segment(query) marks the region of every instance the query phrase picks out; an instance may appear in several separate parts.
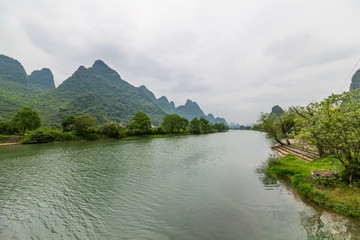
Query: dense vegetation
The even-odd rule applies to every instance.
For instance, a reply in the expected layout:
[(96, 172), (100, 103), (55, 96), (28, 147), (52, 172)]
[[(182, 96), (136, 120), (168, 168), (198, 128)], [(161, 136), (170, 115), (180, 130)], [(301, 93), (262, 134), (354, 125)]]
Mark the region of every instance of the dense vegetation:
[(310, 177), (311, 170), (326, 169), (330, 169), (341, 171), (341, 164), (337, 159), (329, 158), (316, 159), (312, 162), (307, 162), (299, 159), (290, 154), (281, 158), (269, 157), (268, 164), (267, 173), (273, 176), (290, 179), (293, 185), (302, 196), (316, 203), (320, 206), (331, 209), (336, 211), (353, 217), (360, 218), (360, 192), (358, 187), (350, 187), (342, 178), (337, 176), (331, 177)]
[[(154, 125), (159, 125), (166, 114), (172, 114), (176, 113), (183, 117), (187, 118), (189, 121), (195, 117), (205, 117), (204, 113), (196, 103), (188, 100), (185, 105), (175, 108), (175, 104), (167, 101), (166, 97), (156, 99), (153, 93), (144, 86), (135, 87), (123, 80), (117, 72), (109, 67), (100, 60), (95, 61), (92, 67), (86, 68), (82, 66), (70, 77), (55, 89), (54, 79), (50, 69), (45, 68), (33, 71), (30, 75), (27, 75), (22, 65), (16, 60), (0, 54), (0, 121), (5, 120), (10, 120), (17, 110), (25, 106), (29, 106), (38, 112), (42, 120), (43, 125), (49, 126), (54, 125), (59, 126), (62, 119), (69, 115), (82, 115), (89, 114), (95, 117), (97, 121), (102, 124), (109, 122), (122, 122), (129, 123), (136, 112), (141, 111), (147, 114)], [(225, 119), (219, 118), (215, 118), (209, 113), (208, 120), (212, 123), (223, 123), (227, 125)]]
[(360, 181), (360, 92), (360, 88), (352, 91), (339, 94), (334, 94), (318, 103), (311, 103), (305, 107), (291, 107), (280, 116), (273, 114), (262, 113), (259, 118), (257, 128), (265, 132), (270, 137), (274, 138), (278, 143), (283, 144), (280, 140), (285, 139), (287, 140), (290, 136), (296, 139), (300, 142), (307, 144), (317, 150), (320, 157), (333, 157), (337, 159), (343, 167), (342, 172), (346, 177), (349, 183)]
[(196, 127), (190, 123), (187, 119), (183, 118), (176, 114), (169, 114), (164, 117), (163, 121), (159, 127), (153, 127), (150, 119), (145, 112), (139, 111), (134, 115), (131, 122), (127, 125), (123, 123), (113, 122), (108, 122), (104, 124), (99, 124), (95, 118), (89, 114), (79, 115), (69, 115), (62, 119), (60, 129), (55, 126), (49, 127), (44, 126), (40, 127), (41, 120), (37, 112), (33, 110), (29, 107), (25, 107), (17, 112), (10, 121), (0, 121), (0, 141), (4, 141), (9, 138), (9, 135), (25, 135), (26, 131), (32, 130), (25, 137), (21, 139), (21, 143), (45, 143), (59, 141), (70, 141), (83, 139), (86, 140), (93, 140), (101, 138), (124, 138), (130, 136), (144, 136), (158, 134), (164, 135), (169, 134), (201, 134), (228, 131), (228, 127), (223, 124), (211, 124), (204, 117), (199, 120), (196, 117), (191, 123), (197, 123)]
[[(360, 217), (360, 197), (359, 193), (360, 187), (360, 89), (356, 89), (349, 92), (344, 92), (340, 94), (334, 94), (319, 102), (311, 103), (305, 107), (291, 107), (281, 115), (261, 113), (256, 128), (265, 132), (269, 138), (271, 137), (280, 144), (284, 144), (283, 139), (294, 138), (298, 144), (305, 145), (317, 151), (319, 158), (311, 162), (306, 162), (290, 155), (269, 161), (268, 173), (278, 176), (285, 176), (290, 178), (294, 186), (305, 197), (313, 201), (322, 206), (333, 209), (339, 212), (356, 217)], [(331, 169), (335, 174), (331, 177), (311, 177), (309, 173), (313, 170), (322, 170), (324, 169)], [(289, 140), (286, 144), (290, 144)]]

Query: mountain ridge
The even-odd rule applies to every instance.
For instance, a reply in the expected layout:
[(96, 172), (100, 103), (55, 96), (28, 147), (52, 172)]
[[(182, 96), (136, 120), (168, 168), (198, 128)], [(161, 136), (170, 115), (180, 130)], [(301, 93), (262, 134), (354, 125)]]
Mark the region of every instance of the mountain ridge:
[[(165, 115), (176, 113), (190, 120), (195, 117), (207, 117), (197, 103), (188, 99), (184, 105), (176, 107), (173, 101), (169, 102), (165, 96), (156, 99), (155, 95), (147, 87), (143, 85), (136, 87), (121, 78), (119, 74), (100, 59), (96, 60), (91, 67), (80, 66), (70, 77), (65, 80), (57, 87), (55, 87), (53, 74), (50, 69), (46, 68), (39, 70), (34, 70), (29, 76), (19, 61), (4, 55), (0, 55), (0, 82), (2, 86), (0, 90), (0, 120), (5, 119), (9, 119), (21, 108), (25, 106), (29, 106), (38, 111), (45, 125), (59, 124), (61, 119), (71, 114), (78, 115), (88, 113), (96, 117), (99, 122), (113, 121), (130, 122), (134, 114), (138, 111), (142, 111), (148, 114), (154, 124), (160, 124)], [(211, 122), (216, 118), (210, 117)], [(9, 69), (5, 66), (11, 66)], [(225, 118), (223, 121), (227, 124)]]

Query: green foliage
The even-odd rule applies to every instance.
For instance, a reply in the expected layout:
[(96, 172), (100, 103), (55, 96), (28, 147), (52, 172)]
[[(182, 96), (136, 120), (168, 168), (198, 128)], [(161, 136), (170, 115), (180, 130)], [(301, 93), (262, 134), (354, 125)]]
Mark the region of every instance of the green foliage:
[(126, 129), (118, 123), (112, 122), (110, 122), (105, 124), (100, 127), (100, 133), (109, 138), (122, 138), (126, 137)]
[[(205, 115), (196, 103), (189, 100), (185, 105), (176, 110), (173, 102), (169, 103), (165, 97), (157, 101), (153, 93), (144, 86), (136, 87), (121, 79), (120, 75), (100, 60), (97, 60), (92, 67), (86, 68), (82, 66), (69, 78), (62, 83), (58, 88), (54, 88), (53, 76), (49, 69), (37, 70), (27, 77), (24, 69), (18, 61), (0, 54), (0, 112), (4, 120), (10, 120), (17, 110), (25, 106), (29, 106), (38, 111), (44, 125), (59, 124), (67, 115), (80, 115), (89, 114), (95, 117), (99, 123), (105, 123), (111, 121), (129, 123), (137, 110), (145, 112), (150, 118), (154, 125), (159, 125), (166, 113), (176, 113), (190, 120), (195, 116), (200, 117)], [(223, 119), (217, 118), (216, 121), (227, 122)]]
[(25, 143), (45, 143), (54, 142), (58, 136), (58, 133), (55, 131), (47, 129), (39, 129), (30, 133), (30, 135), (22, 142)]
[(219, 132), (223, 132), (229, 130), (229, 129), (230, 128), (223, 123), (215, 123), (213, 126), (214, 129)]
[(358, 89), (351, 92), (345, 92), (341, 94), (334, 94), (319, 103), (310, 103), (307, 107), (296, 109), (298, 116), (296, 120), (298, 131), (297, 138), (308, 143), (312, 146), (316, 147), (321, 156), (333, 156), (339, 160), (343, 166), (349, 181), (351, 183), (360, 179), (360, 94), (360, 90)]
[(28, 144), (33, 143), (46, 143), (58, 141), (73, 141), (78, 139), (78, 137), (72, 132), (62, 132), (62, 131), (55, 128), (54, 128), (43, 127), (39, 129), (31, 132), (28, 137), (23, 140), (22, 143)]
[(290, 178), (292, 184), (302, 196), (318, 204), (318, 205), (333, 209), (336, 211), (355, 217), (360, 217), (360, 209), (359, 205), (360, 199), (359, 189), (356, 187), (350, 187), (340, 182), (336, 177), (332, 178), (318, 177), (314, 178), (310, 177), (310, 172), (314, 170), (334, 168), (340, 170), (336, 168), (338, 161), (335, 159), (329, 158), (317, 159), (312, 162), (306, 162), (295, 157), (295, 156), (289, 154), (284, 157), (278, 158), (272, 158), (268, 162), (268, 167), (266, 172), (274, 176), (285, 176)]
[(201, 132), (200, 126), (200, 122), (198, 118), (195, 118), (191, 120), (189, 126), (189, 132), (195, 134), (200, 134)]
[(162, 119), (166, 114), (159, 106), (153, 93), (144, 87), (134, 87), (122, 79), (117, 72), (110, 68), (104, 63), (98, 59), (91, 68), (80, 67), (74, 74), (55, 89), (41, 95), (37, 95), (38, 107), (46, 124), (59, 123), (61, 119), (68, 115), (80, 115), (89, 114), (95, 117), (99, 123), (105, 123), (110, 121), (123, 122), (130, 122), (137, 110), (141, 110), (147, 114), (155, 124), (160, 124)]
[(75, 126), (75, 119), (78, 117), (75, 115), (68, 115), (68, 116), (64, 118), (61, 122), (61, 125), (63, 129), (63, 131), (70, 131), (74, 130)]
[(289, 140), (289, 136), (292, 132), (295, 126), (295, 113), (293, 109), (289, 109), (281, 114), (280, 116), (274, 113), (270, 114), (266, 113), (261, 113), (261, 114), (258, 120), (258, 124), (254, 127), (254, 129), (258, 129), (266, 133), (267, 137), (272, 138), (279, 143), (283, 144), (280, 140), (285, 138), (288, 144), (290, 144)]
[(0, 123), (0, 134), (10, 135), (18, 133), (18, 131), (14, 125), (13, 122), (9, 121), (3, 121), (1, 122)]
[(77, 135), (82, 136), (86, 136), (90, 134), (92, 136), (87, 136), (91, 139), (95, 138), (94, 133), (94, 129), (97, 124), (96, 118), (95, 118), (89, 114), (84, 114), (86, 115), (82, 115), (75, 118), (74, 123), (74, 130), (75, 130)]
[(195, 134), (204, 134), (208, 133), (215, 132), (212, 126), (209, 122), (205, 117), (201, 117), (200, 119), (195, 118), (192, 120), (191, 121), (189, 125), (189, 132)]
[(140, 111), (138, 111), (134, 116), (132, 121), (129, 126), (130, 132), (135, 135), (141, 135), (150, 133), (151, 129), (151, 123), (150, 119), (144, 112)]
[(165, 133), (173, 133), (184, 132), (186, 129), (188, 125), (189, 121), (185, 118), (180, 117), (178, 114), (167, 114), (164, 118), (164, 119), (161, 125), (163, 128)]
[(24, 107), (24, 108), (20, 110), (13, 116), (12, 121), (15, 127), (19, 129), (22, 133), (24, 136), (26, 130), (34, 130), (40, 127), (41, 125), (41, 121), (38, 113), (30, 108), (31, 107)]

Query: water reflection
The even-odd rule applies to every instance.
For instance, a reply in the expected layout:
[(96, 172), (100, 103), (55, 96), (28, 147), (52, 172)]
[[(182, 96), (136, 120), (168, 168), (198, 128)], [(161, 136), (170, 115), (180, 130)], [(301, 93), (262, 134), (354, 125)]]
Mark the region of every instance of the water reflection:
[(259, 180), (262, 182), (266, 190), (275, 190), (284, 189), (297, 201), (303, 204), (303, 210), (298, 212), (301, 228), (301, 229), (306, 235), (308, 240), (321, 240), (325, 239), (330, 240), (337, 240), (358, 239), (357, 236), (360, 236), (360, 230), (359, 228), (360, 222), (354, 219), (332, 212), (323, 209), (316, 205), (301, 198), (288, 180), (281, 179), (277, 179), (266, 173), (267, 164), (264, 163), (254, 170), (258, 175)]

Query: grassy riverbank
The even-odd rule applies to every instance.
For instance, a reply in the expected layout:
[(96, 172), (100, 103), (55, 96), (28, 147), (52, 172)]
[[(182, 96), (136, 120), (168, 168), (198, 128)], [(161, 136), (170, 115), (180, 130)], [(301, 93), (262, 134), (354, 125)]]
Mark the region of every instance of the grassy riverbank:
[(360, 218), (360, 184), (354, 184), (354, 186), (349, 186), (340, 176), (329, 178), (320, 177), (314, 178), (311, 177), (311, 170), (331, 169), (336, 171), (340, 165), (336, 159), (330, 158), (316, 159), (312, 162), (308, 162), (301, 160), (290, 154), (289, 154), (284, 157), (278, 158), (269, 157), (268, 164), (267, 173), (278, 178), (286, 178), (290, 180), (292, 184), (299, 192), (303, 197), (314, 202), (320, 206), (325, 208), (334, 210), (340, 213), (348, 215), (355, 218)]
[[(104, 137), (95, 139), (93, 140), (108, 140), (112, 139), (121, 140), (129, 140), (144, 139), (163, 138), (179, 136), (182, 136), (193, 135), (189, 133), (174, 133), (172, 134), (153, 134), (147, 135), (133, 136), (129, 136), (122, 138), (108, 138)], [(0, 146), (4, 146), (16, 144), (24, 144), (24, 141), (28, 136), (4, 135), (0, 135)], [(85, 139), (80, 137), (75, 139), (66, 141), (52, 141), (52, 143), (62, 142), (66, 142), (73, 141), (71, 142), (85, 141), (89, 141), (89, 139)]]

